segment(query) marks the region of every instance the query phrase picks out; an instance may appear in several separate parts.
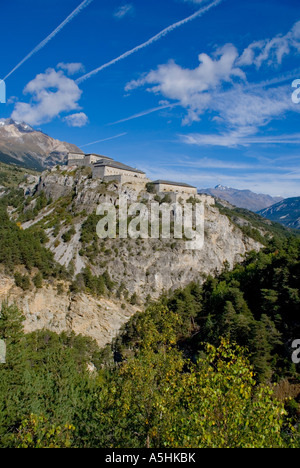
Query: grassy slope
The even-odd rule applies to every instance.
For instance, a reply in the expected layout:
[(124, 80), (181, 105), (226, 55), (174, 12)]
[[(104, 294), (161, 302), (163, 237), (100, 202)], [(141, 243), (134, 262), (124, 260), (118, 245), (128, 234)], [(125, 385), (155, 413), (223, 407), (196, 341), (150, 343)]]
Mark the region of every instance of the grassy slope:
[(12, 188), (17, 188), (19, 184), (23, 182), (27, 174), (39, 175), (39, 172), (16, 165), (11, 165), (0, 162), (0, 186), (11, 189)]

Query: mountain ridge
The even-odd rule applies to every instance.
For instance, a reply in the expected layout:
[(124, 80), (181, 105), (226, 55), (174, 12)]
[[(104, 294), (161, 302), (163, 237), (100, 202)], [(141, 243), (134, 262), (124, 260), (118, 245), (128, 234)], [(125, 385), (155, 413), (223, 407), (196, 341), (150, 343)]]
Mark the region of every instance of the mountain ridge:
[(15, 164), (27, 167), (31, 169), (42, 170), (63, 163), (68, 153), (72, 151), (82, 153), (82, 151), (75, 145), (55, 139), (23, 122), (17, 122), (12, 119), (0, 119), (0, 161), (9, 164)]
[(294, 197), (292, 198), (286, 199), (266, 209), (261, 210), (257, 213), (263, 217), (282, 224), (287, 227), (295, 229), (300, 229), (300, 197)]
[(215, 188), (201, 189), (200, 188), (199, 193), (205, 193), (212, 196), (225, 200), (231, 204), (240, 208), (247, 209), (251, 211), (256, 212), (269, 207), (283, 200), (283, 197), (273, 197), (269, 195), (263, 194), (258, 194), (253, 192), (249, 190), (241, 190), (221, 185), (217, 185)]

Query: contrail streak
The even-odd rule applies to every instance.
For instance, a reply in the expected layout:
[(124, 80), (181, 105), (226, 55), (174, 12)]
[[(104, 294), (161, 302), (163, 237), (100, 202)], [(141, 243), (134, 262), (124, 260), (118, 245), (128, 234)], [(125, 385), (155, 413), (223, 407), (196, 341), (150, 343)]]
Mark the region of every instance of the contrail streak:
[(13, 69), (4, 79), (5, 80), (9, 77), (22, 65), (35, 54), (39, 51), (61, 31), (70, 21), (74, 18), (85, 8), (94, 0), (84, 0), (58, 27), (57, 27), (49, 36), (48, 36), (37, 46), (14, 68)]
[(284, 83), (290, 81), (300, 76), (300, 68), (297, 68), (283, 75), (277, 77), (273, 79), (268, 80), (258, 83), (249, 83), (246, 87), (246, 89), (250, 89), (261, 88), (272, 86), (278, 84)]
[(174, 103), (176, 104), (172, 104), (164, 105), (146, 110), (128, 117), (109, 124), (107, 125), (111, 126), (126, 122), (132, 120), (149, 115), (150, 114), (157, 112), (164, 109), (173, 108), (179, 105), (178, 103)]
[(80, 146), (80, 148), (81, 148), (93, 145), (94, 144), (103, 142), (119, 138), (123, 136), (125, 136), (128, 134), (126, 133), (123, 133), (116, 135), (112, 137), (96, 141), (83, 145)]
[(214, 7), (220, 4), (224, 0), (215, 0), (214, 2), (202, 8), (196, 12), (192, 15), (180, 21), (173, 24), (166, 28), (156, 35), (147, 41), (132, 49), (126, 52), (118, 57), (94, 70), (84, 75), (75, 81), (77, 84), (81, 83), (96, 74), (120, 61), (160, 40), (162, 38), (174, 30), (195, 19), (201, 16)]

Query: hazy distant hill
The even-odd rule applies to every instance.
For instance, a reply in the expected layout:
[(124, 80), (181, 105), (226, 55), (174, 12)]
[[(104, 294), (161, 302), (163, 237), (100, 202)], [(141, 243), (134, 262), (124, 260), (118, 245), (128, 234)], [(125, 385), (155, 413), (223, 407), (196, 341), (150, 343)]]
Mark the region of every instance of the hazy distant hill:
[(9, 164), (20, 164), (27, 167), (35, 169), (41, 169), (54, 166), (63, 162), (68, 152), (71, 151), (82, 152), (74, 145), (56, 140), (40, 131), (36, 130), (24, 123), (18, 123), (11, 119), (0, 119), (0, 161)]
[(282, 201), (266, 209), (259, 211), (260, 215), (273, 221), (278, 222), (286, 226), (291, 228), (300, 229), (300, 197), (296, 197), (294, 198), (290, 198)]
[(256, 212), (263, 209), (267, 208), (283, 200), (283, 197), (272, 197), (268, 195), (261, 194), (257, 194), (248, 190), (240, 190), (219, 185), (214, 188), (206, 189), (202, 189), (198, 192), (202, 193), (206, 193), (213, 196), (227, 201), (233, 205), (238, 207), (247, 209)]

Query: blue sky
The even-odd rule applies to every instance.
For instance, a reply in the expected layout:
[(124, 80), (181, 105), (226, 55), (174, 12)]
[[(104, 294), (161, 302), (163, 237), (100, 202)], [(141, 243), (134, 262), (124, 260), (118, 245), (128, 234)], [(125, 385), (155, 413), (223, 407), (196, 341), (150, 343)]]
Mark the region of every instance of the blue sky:
[(12, 0), (1, 5), (2, 59), (0, 65), (0, 78), (5, 79), (7, 90), (7, 104), (0, 104), (0, 118), (12, 117), (29, 124), (56, 138), (76, 144), (87, 152), (104, 154), (146, 171), (149, 177), (183, 181), (204, 188), (219, 184), (287, 197), (300, 195), (300, 101), (291, 98), (298, 88), (292, 88), (293, 81), (300, 78), (300, 6), (298, 0), (84, 0)]

